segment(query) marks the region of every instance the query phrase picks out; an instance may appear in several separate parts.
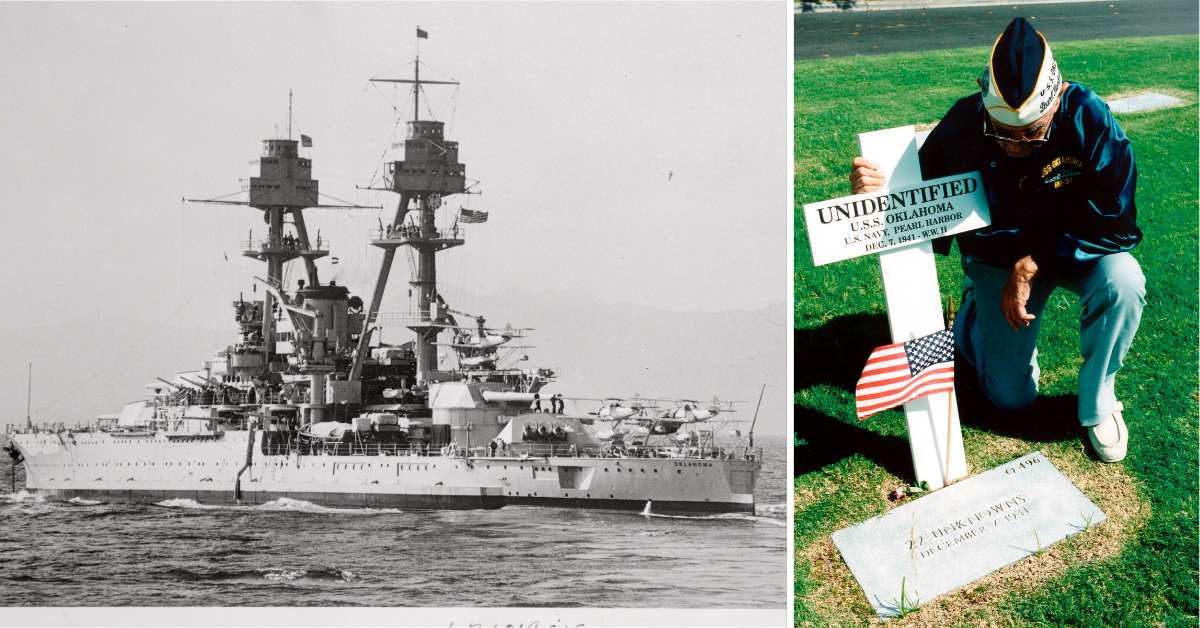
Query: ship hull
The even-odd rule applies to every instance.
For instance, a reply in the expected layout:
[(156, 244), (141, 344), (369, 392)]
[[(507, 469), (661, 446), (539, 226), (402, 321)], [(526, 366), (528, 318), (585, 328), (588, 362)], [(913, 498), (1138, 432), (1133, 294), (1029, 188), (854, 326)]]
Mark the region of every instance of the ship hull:
[(124, 489), (45, 488), (29, 490), (46, 498), (64, 500), (75, 498), (94, 501), (155, 503), (185, 499), (208, 505), (258, 505), (286, 498), (304, 501), (329, 507), (356, 508), (390, 508), (406, 510), (443, 510), (498, 509), (508, 504), (503, 498), (495, 495), (442, 493), (436, 494), (411, 490), (386, 493), (309, 491), (242, 491), (240, 501), (233, 490), (171, 490), (134, 488)]
[[(753, 489), (762, 463), (758, 460), (709, 458), (502, 457), (447, 457), (436, 455), (262, 455), (261, 431), (251, 445), (245, 432), (230, 432), (214, 436), (172, 437), (163, 434), (125, 435), (102, 432), (18, 434), (11, 437), (25, 457), (27, 490), (52, 498), (156, 503), (176, 499), (190, 499), (205, 504), (262, 504), (286, 497), (332, 507), (412, 509), (492, 509), (514, 505), (642, 511), (650, 503), (652, 513), (754, 513)], [(250, 466), (246, 466), (247, 448), (250, 452)]]
[[(185, 499), (208, 505), (259, 505), (286, 498), (308, 502), (328, 507), (415, 510), (450, 510), (499, 509), (505, 506), (528, 506), (581, 509), (644, 511), (647, 504), (645, 500), (631, 500), (527, 497), (515, 498), (493, 496), (425, 495), (410, 493), (383, 493), (276, 492), (268, 491), (243, 492), (243, 497), (239, 502), (231, 491), (148, 490), (140, 489), (114, 490), (87, 489), (31, 489), (30, 492), (52, 500), (67, 500), (76, 498), (89, 501), (151, 503)], [(675, 501), (651, 501), (651, 512), (658, 514), (688, 514), (739, 513), (754, 514), (754, 504)]]

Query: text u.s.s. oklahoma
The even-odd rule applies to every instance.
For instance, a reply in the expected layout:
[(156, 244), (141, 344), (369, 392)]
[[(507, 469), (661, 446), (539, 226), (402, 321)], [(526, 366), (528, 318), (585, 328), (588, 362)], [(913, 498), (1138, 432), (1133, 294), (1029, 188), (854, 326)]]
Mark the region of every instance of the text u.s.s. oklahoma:
[(846, 219), (850, 220), (879, 212), (885, 212), (908, 206), (915, 206), (973, 193), (978, 188), (978, 182), (972, 177), (966, 177), (962, 179), (905, 190), (881, 194), (874, 197), (860, 198), (845, 205), (832, 205), (816, 208), (821, 224), (828, 224)]

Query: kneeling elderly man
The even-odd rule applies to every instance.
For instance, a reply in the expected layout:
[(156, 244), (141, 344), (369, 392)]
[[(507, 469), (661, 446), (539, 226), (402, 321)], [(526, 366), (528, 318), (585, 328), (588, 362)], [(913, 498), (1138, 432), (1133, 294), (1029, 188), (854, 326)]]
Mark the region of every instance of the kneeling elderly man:
[[(1065, 83), (1045, 39), (1023, 18), (1016, 18), (996, 41), (979, 84), (982, 92), (959, 100), (930, 134), (920, 150), (922, 174), (927, 179), (980, 170), (991, 210), (992, 226), (958, 236), (967, 283), (954, 327), (957, 352), (976, 368), (986, 397), (999, 408), (1016, 409), (1029, 405), (1037, 397), (1039, 370), (1036, 345), (1041, 313), (1052, 292), (1058, 285), (1078, 295), (1082, 304), (1081, 345), (1083, 364), (1078, 376), (1079, 416), (1101, 461), (1115, 462), (1125, 458), (1128, 435), (1114, 391), (1114, 378), (1137, 330), (1145, 300), (1145, 280), (1138, 263), (1129, 252), (1143, 237), (1135, 222), (1136, 169), (1130, 142), (1104, 102), (1082, 85)], [(854, 194), (881, 190), (887, 175), (868, 159), (855, 158), (850, 178)], [(934, 242), (936, 252), (949, 253), (949, 238)]]

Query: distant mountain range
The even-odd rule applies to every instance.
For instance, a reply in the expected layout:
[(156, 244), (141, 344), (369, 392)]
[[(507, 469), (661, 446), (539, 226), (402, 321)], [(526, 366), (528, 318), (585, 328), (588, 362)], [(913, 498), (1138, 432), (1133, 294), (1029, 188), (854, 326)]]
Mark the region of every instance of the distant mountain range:
[[(788, 401), (786, 379), (787, 308), (782, 303), (755, 311), (678, 312), (641, 305), (605, 304), (583, 292), (508, 291), (484, 296), (460, 296), (454, 309), (487, 315), (487, 326), (534, 327), (534, 331), (513, 343), (528, 347), (529, 360), (518, 365), (559, 368), (560, 378), (546, 390), (569, 397), (642, 396), (681, 397), (707, 402), (714, 397), (744, 400), (737, 418), (752, 419), (761, 385), (768, 384), (756, 434), (784, 434)], [(27, 368), (33, 363), (32, 405), (34, 422), (90, 422), (98, 415), (118, 412), (125, 403), (144, 398), (147, 384), (181, 371), (199, 368), (218, 350), (233, 342), (233, 320), (211, 329), (179, 329), (166, 324), (100, 314), (59, 325), (40, 325), (10, 330), (6, 361), (0, 367), (0, 424), (25, 423)], [(389, 340), (401, 334), (389, 330)]]

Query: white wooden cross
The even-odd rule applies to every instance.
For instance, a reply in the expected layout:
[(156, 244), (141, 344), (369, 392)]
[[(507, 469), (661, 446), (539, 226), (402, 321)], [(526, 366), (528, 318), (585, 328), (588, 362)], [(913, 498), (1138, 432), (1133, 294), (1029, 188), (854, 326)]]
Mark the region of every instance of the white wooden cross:
[[(926, 181), (922, 181), (914, 126), (859, 134), (860, 155), (876, 162), (888, 175), (887, 190), (803, 205), (815, 266), (878, 252), (893, 342), (904, 342), (945, 329), (931, 239), (977, 229), (991, 224), (989, 211), (979, 172)], [(939, 488), (967, 473), (957, 409), (952, 393), (935, 393), (904, 405), (916, 480), (928, 482), (931, 488)]]

